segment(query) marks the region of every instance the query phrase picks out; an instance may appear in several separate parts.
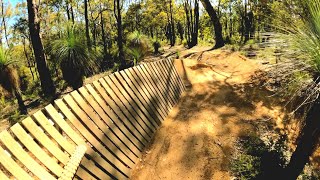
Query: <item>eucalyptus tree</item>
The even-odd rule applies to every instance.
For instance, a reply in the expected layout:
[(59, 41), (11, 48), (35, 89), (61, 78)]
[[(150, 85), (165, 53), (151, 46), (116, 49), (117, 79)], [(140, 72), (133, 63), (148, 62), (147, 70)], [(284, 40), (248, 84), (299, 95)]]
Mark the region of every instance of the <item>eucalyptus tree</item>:
[(223, 47), (225, 43), (223, 38), (222, 31), (222, 26), (220, 22), (219, 18), (216, 11), (211, 4), (212, 3), (208, 0), (201, 0), (203, 6), (209, 15), (214, 26), (215, 36), (215, 44), (214, 48), (218, 48)]
[(188, 47), (191, 48), (197, 45), (198, 43), (199, 22), (200, 17), (199, 12), (199, 0), (185, 0), (184, 4), (184, 8), (186, 16), (186, 37), (187, 39)]
[(123, 37), (123, 29), (122, 20), (122, 16), (123, 0), (113, 0), (114, 4), (114, 15), (116, 19), (117, 23), (117, 36), (118, 52), (119, 50), (118, 56), (120, 64), (120, 69), (125, 69), (126, 67), (126, 63), (124, 50)]
[(45, 95), (50, 96), (54, 96), (56, 92), (55, 87), (48, 68), (47, 66), (46, 59), (43, 46), (42, 41), (40, 37), (40, 20), (38, 17), (38, 8), (36, 4), (35, 0), (27, 0), (28, 16), (29, 28), (30, 36), (33, 47), (35, 57), (40, 80), (41, 82), (41, 87), (44, 94)]

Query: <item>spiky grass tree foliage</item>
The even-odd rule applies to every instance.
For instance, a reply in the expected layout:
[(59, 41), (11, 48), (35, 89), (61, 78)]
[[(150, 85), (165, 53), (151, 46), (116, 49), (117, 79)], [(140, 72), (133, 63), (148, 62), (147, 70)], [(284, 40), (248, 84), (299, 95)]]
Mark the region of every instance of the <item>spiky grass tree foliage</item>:
[(15, 96), (18, 102), (19, 108), (21, 114), (25, 114), (27, 113), (27, 109), (23, 101), (21, 92), (20, 87), (20, 79), (17, 71), (14, 65), (16, 61), (11, 59), (9, 54), (7, 50), (6, 52), (1, 46), (0, 51), (0, 85), (7, 91)]
[(51, 52), (55, 57), (57, 62), (60, 66), (64, 79), (73, 89), (77, 89), (83, 86), (84, 77), (97, 71), (97, 65), (95, 61), (95, 57), (93, 53), (89, 51), (84, 38), (85, 36), (78, 30), (74, 27), (69, 27), (68, 25), (66, 32), (63, 33), (63, 38), (56, 40), (52, 43), (52, 47)]
[(134, 65), (135, 65), (140, 61), (148, 54), (150, 49), (149, 40), (146, 36), (137, 31), (135, 31), (128, 36), (127, 52), (132, 59), (133, 59)]
[[(303, 170), (306, 163), (308, 163), (310, 157), (319, 144), (320, 134), (320, 51), (320, 0), (310, 0), (306, 1), (301, 1), (307, 9), (306, 12), (307, 12), (302, 21), (291, 21), (292, 27), (285, 30), (289, 35), (289, 42), (291, 42), (293, 55), (285, 61), (274, 67), (270, 72), (278, 76), (281, 80), (282, 91), (289, 95), (291, 101), (294, 105), (296, 110), (302, 107), (306, 112), (306, 116), (302, 122), (302, 128), (297, 142), (297, 146), (290, 159), (289, 163), (285, 169), (283, 176), (287, 179), (296, 179)], [(290, 22), (286, 22), (286, 28)]]

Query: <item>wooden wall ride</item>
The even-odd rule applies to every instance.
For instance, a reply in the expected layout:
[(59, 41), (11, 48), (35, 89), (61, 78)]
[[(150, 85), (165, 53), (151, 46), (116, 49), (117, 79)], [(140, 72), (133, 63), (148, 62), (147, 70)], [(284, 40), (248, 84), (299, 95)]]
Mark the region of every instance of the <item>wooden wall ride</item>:
[(63, 173), (67, 173), (64, 168), (73, 157), (79, 146), (84, 145), (87, 149), (79, 167), (76, 172), (75, 178), (84, 179), (127, 179), (130, 175), (130, 171), (138, 160), (144, 148), (149, 142), (155, 132), (171, 109), (178, 101), (181, 94), (185, 89), (172, 60), (163, 60), (155, 62), (144, 64), (112, 74), (72, 92), (29, 117), (0, 134), (0, 180), (14, 177), (18, 179), (59, 179)]

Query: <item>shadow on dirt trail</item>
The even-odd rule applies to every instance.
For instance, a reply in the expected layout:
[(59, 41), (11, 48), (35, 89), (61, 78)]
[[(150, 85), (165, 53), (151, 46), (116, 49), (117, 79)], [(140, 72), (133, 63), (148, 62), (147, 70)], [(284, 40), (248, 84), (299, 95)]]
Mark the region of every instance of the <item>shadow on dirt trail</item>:
[[(156, 133), (151, 143), (144, 153), (142, 158), (133, 171), (131, 179), (231, 179), (229, 164), (234, 152), (235, 142), (237, 138), (247, 135), (256, 130), (253, 122), (271, 116), (278, 116), (279, 106), (274, 98), (265, 98), (272, 93), (261, 87), (253, 85), (250, 81), (250, 76), (254, 75), (254, 72), (257, 68), (255, 64), (238, 58), (236, 63), (232, 60), (223, 60), (217, 63), (214, 58), (210, 61), (210, 65), (199, 62), (196, 59), (192, 60), (185, 60), (178, 62), (177, 69), (187, 86), (187, 90), (181, 98), (177, 106), (172, 111)], [(202, 58), (207, 58), (205, 53)]]

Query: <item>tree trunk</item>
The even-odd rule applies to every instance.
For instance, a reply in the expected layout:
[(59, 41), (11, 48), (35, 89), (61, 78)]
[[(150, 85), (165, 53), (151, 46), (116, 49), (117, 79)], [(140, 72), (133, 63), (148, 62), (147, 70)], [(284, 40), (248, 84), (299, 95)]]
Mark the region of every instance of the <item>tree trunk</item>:
[(70, 5), (71, 17), (73, 24), (75, 23), (74, 13), (72, 4), (72, 0), (70, 1)]
[(170, 45), (173, 46), (175, 45), (176, 38), (175, 33), (174, 19), (173, 16), (173, 7), (172, 0), (170, 0), (170, 26), (171, 32), (170, 41)]
[(30, 35), (36, 61), (37, 67), (39, 73), (41, 84), (42, 90), (45, 96), (54, 96), (56, 91), (55, 90), (54, 84), (51, 78), (49, 70), (47, 66), (43, 47), (42, 42), (40, 36), (40, 24), (39, 20), (37, 16), (38, 10), (35, 3), (35, 0), (27, 0), (28, 9), (29, 27)]
[(9, 46), (8, 38), (6, 24), (4, 10), (4, 4), (3, 0), (1, 0), (2, 14), (3, 28), (4, 28), (5, 38), (8, 48)]
[(206, 10), (210, 17), (212, 22), (213, 22), (215, 33), (215, 39), (216, 43), (214, 47), (215, 48), (219, 48), (224, 46), (224, 40), (222, 34), (222, 27), (216, 12), (211, 4), (209, 0), (201, 0), (202, 4)]
[(309, 162), (309, 157), (312, 155), (316, 148), (318, 143), (319, 143), (320, 133), (320, 101), (318, 100), (309, 111), (306, 118), (306, 122), (304, 127), (301, 133), (296, 149), (293, 153), (292, 155), (289, 163), (285, 169), (283, 176), (284, 177), (289, 180), (295, 180), (300, 175), (303, 170), (305, 165)]
[(19, 110), (21, 114), (27, 114), (27, 109), (22, 98), (21, 92), (18, 90), (14, 90), (14, 94), (18, 102)]
[(114, 11), (117, 22), (117, 40), (119, 52), (120, 70), (121, 70), (126, 68), (126, 64), (124, 51), (123, 42), (122, 18), (121, 11), (120, 0), (114, 0)]
[(184, 7), (186, 15), (187, 29), (187, 38), (188, 48), (191, 48), (197, 45), (198, 44), (198, 40), (199, 22), (199, 2), (198, 0), (194, 0), (193, 10), (192, 7), (192, 2), (188, 0), (184, 3)]
[(23, 50), (24, 48), (24, 53), (27, 60), (27, 63), (29, 67), (29, 69), (32, 75), (33, 81), (35, 80), (34, 74), (32, 69), (32, 65), (31, 64), (30, 59), (26, 50), (26, 45), (25, 38), (23, 38), (23, 48), (24, 46)]
[(85, 29), (86, 33), (85, 31), (86, 35), (87, 43), (88, 48), (91, 48), (91, 43), (89, 31), (89, 27), (88, 12), (88, 3), (87, 1), (89, 0), (84, 0), (84, 4), (85, 18), (85, 27), (86, 31)]
[(67, 0), (66, 3), (66, 8), (67, 18), (69, 22), (71, 18), (70, 19), (70, 15), (69, 4)]

